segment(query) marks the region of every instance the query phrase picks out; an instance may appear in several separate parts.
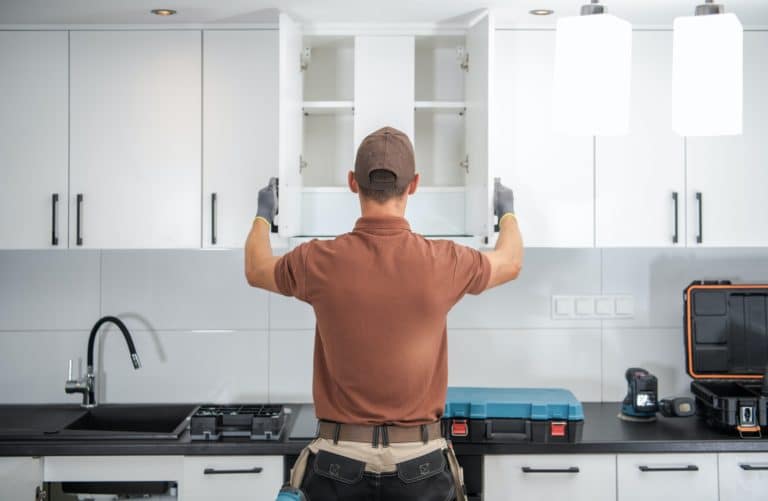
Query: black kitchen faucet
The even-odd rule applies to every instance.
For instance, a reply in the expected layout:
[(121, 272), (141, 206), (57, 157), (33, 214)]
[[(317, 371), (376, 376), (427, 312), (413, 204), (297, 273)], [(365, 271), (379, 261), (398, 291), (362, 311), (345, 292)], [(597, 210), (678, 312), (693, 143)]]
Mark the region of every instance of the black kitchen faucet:
[(108, 323), (112, 323), (118, 327), (124, 336), (130, 355), (134, 369), (140, 369), (141, 363), (131, 336), (126, 326), (119, 318), (112, 316), (105, 316), (97, 321), (91, 330), (88, 343), (87, 356), (87, 372), (84, 378), (78, 379), (73, 379), (72, 368), (72, 360), (69, 361), (68, 379), (65, 384), (65, 392), (69, 394), (72, 393), (83, 393), (83, 398), (82, 407), (91, 408), (97, 406), (95, 395), (94, 349), (96, 335), (103, 324)]

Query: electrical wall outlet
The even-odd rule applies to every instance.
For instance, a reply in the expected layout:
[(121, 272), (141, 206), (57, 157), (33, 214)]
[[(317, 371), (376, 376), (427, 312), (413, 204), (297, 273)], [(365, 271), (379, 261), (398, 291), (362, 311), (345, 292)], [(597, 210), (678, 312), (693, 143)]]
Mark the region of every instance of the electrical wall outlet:
[(602, 295), (594, 296), (590, 295), (568, 296), (552, 296), (552, 319), (559, 319), (628, 319), (634, 317), (634, 297), (629, 295)]

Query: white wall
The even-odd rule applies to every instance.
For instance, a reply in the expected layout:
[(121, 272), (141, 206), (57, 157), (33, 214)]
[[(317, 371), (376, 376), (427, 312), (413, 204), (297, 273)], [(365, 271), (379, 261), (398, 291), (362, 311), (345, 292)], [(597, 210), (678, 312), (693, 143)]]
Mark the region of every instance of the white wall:
[[(294, 300), (249, 288), (243, 278), (242, 251), (0, 251), (0, 402), (77, 402), (79, 397), (63, 393), (68, 358), (84, 362), (89, 329), (101, 314), (119, 315), (132, 330), (144, 367), (134, 372), (117, 329), (105, 329), (96, 362), (106, 373), (99, 381), (101, 398), (108, 402), (251, 401), (310, 401), (314, 318), (310, 307)], [(764, 249), (742, 250), (704, 249), (614, 249), (608, 250), (528, 249), (521, 279), (477, 297), (466, 297), (449, 315), (449, 379), (451, 385), (564, 386), (586, 401), (617, 401), (625, 391), (623, 372), (628, 366), (644, 366), (659, 377), (662, 396), (687, 393), (689, 378), (685, 375), (682, 333), (682, 290), (693, 279), (726, 279), (756, 282), (768, 282), (768, 252)], [(635, 315), (629, 320), (552, 320), (551, 295), (629, 294), (634, 297)]]

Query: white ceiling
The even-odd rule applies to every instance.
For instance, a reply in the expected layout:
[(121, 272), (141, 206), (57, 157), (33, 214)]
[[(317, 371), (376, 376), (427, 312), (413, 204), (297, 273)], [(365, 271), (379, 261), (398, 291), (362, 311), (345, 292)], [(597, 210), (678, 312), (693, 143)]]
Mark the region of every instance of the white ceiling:
[[(0, 25), (23, 24), (147, 24), (274, 23), (278, 8), (306, 22), (375, 23), (462, 23), (471, 18), (473, 12), (487, 8), (496, 9), (499, 26), (552, 26), (558, 15), (573, 15), (578, 13), (580, 5), (589, 0), (285, 0), (0, 0)], [(682, 15), (691, 15), (696, 4), (704, 0), (602, 0), (608, 11), (628, 20), (637, 26), (670, 26), (673, 18)], [(727, 11), (736, 13), (745, 26), (768, 27), (768, 0), (721, 0)], [(154, 8), (172, 8), (178, 11), (177, 15), (166, 18), (151, 15), (149, 11)], [(555, 9), (556, 15), (541, 18), (529, 15), (528, 11), (535, 8)]]

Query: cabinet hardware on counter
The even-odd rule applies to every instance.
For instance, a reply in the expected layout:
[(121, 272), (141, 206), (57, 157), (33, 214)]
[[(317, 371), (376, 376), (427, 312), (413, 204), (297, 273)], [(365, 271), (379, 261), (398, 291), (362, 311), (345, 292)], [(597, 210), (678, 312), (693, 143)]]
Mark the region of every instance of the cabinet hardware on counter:
[(52, 193), (52, 237), (51, 244), (54, 246), (58, 246), (59, 242), (57, 231), (57, 206), (59, 199), (59, 193)]
[(211, 193), (211, 244), (216, 246), (217, 240), (217, 233), (216, 222), (217, 216), (216, 211), (217, 197), (217, 193), (213, 192), (215, 193)]
[(205, 468), (203, 473), (206, 475), (232, 474), (258, 474), (263, 472), (263, 468), (259, 467), (255, 467), (250, 469), (232, 469), (220, 470), (212, 468)]
[(702, 204), (703, 206), (702, 197), (702, 193), (697, 191), (696, 196), (698, 215), (698, 231), (696, 239), (696, 242), (700, 244), (703, 242), (703, 219)]
[(524, 466), (521, 469), (523, 473), (579, 473), (580, 471), (579, 467), (574, 466), (565, 468), (535, 468)]
[(678, 202), (678, 192), (673, 192), (672, 197), (674, 205), (674, 229), (672, 241), (673, 244), (677, 244), (679, 239), (679, 231), (678, 224), (679, 218), (678, 211), (679, 213)]
[(699, 471), (699, 467), (695, 465), (689, 465), (678, 467), (652, 467), (645, 465), (641, 465), (637, 468), (642, 472), (670, 472), (693, 471)]
[(76, 246), (82, 246), (83, 242), (81, 230), (81, 208), (83, 200), (83, 194), (77, 194), (76, 201)]

